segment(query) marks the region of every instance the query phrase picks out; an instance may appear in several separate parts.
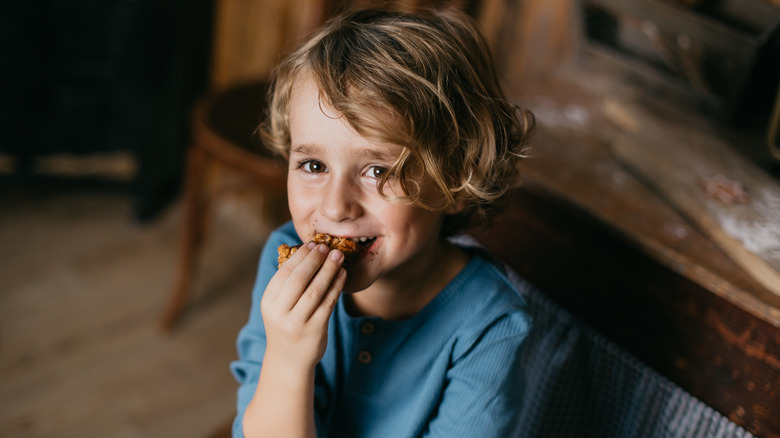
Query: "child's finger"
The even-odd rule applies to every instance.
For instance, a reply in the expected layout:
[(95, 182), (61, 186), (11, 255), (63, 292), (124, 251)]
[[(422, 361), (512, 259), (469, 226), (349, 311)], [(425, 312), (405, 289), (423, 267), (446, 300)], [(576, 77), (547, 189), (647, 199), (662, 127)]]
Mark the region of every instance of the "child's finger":
[(338, 273), (344, 260), (344, 254), (337, 250), (331, 250), (326, 260), (315, 275), (300, 298), (293, 311), (299, 314), (304, 320), (308, 320), (314, 312), (316, 308), (320, 306), (324, 295), (326, 294)]
[(279, 268), (277, 272), (271, 279), (264, 296), (269, 299), (274, 300), (284, 292), (284, 284), (295, 269), (316, 246), (315, 242), (310, 242), (303, 245), (281, 266)]
[[(324, 262), (330, 250), (327, 246), (319, 244), (308, 253), (298, 265), (294, 267), (282, 285), (277, 299), (280, 308), (288, 310), (293, 309), (311, 281)], [(290, 261), (289, 259), (285, 264)]]
[(347, 274), (345, 269), (340, 267), (335, 277), (331, 283), (328, 289), (322, 298), (319, 306), (315, 308), (309, 320), (315, 323), (320, 322), (327, 322), (335, 307), (342, 292), (346, 280)]

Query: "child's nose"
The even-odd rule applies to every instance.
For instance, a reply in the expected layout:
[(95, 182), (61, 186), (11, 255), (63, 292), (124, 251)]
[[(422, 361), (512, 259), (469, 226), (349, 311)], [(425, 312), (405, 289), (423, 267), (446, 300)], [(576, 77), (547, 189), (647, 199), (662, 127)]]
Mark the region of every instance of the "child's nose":
[(359, 200), (360, 191), (357, 183), (347, 178), (332, 177), (329, 181), (322, 194), (319, 211), (322, 216), (333, 222), (340, 222), (356, 218), (362, 213)]

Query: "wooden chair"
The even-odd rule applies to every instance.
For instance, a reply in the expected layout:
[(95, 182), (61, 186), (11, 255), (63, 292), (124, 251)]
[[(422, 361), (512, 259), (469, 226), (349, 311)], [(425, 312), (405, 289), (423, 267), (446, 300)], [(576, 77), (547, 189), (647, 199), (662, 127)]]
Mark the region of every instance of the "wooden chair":
[(162, 331), (170, 331), (180, 316), (189, 298), (192, 272), (198, 258), (211, 214), (218, 199), (231, 191), (258, 190), (262, 193), (264, 219), (273, 224), (282, 223), (289, 215), (286, 200), (286, 165), (263, 148), (254, 132), (264, 110), (267, 83), (262, 81), (233, 86), (200, 99), (194, 109), (192, 123), (192, 142), (189, 150), (184, 195), (183, 233), (178, 264), (178, 274), (166, 308), (159, 322)]

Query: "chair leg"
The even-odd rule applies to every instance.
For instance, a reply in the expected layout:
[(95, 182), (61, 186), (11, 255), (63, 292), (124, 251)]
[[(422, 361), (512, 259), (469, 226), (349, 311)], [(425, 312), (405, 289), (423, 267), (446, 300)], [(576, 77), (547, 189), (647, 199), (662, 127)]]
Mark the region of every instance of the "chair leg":
[(206, 157), (196, 144), (189, 149), (185, 188), (183, 233), (180, 250), (177, 278), (166, 308), (159, 322), (160, 329), (164, 332), (170, 332), (180, 316), (189, 298), (192, 272), (202, 245), (207, 204), (204, 192), (204, 177), (206, 164)]

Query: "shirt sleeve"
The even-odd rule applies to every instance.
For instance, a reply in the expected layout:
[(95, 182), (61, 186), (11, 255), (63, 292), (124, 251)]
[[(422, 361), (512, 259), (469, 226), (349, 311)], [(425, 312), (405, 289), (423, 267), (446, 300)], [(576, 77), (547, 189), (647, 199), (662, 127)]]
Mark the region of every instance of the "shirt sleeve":
[(515, 434), (525, 387), (525, 375), (521, 365), (522, 347), (530, 328), (528, 316), (523, 310), (502, 316), (482, 333), (477, 335), (475, 341), (466, 352), (455, 359), (446, 376), (447, 382), (436, 414), (423, 434), (423, 438), (467, 437), (482, 438), (506, 438)]
[(270, 280), (277, 270), (277, 248), (281, 243), (296, 244), (300, 242), (289, 222), (270, 235), (261, 254), (256, 280), (252, 292), (252, 298), (248, 321), (238, 334), (237, 343), (238, 360), (232, 362), (230, 368), (239, 385), (237, 392), (237, 411), (232, 430), (234, 438), (243, 438), (242, 421), (245, 409), (253, 397), (259, 377), (266, 346), (266, 335), (260, 309), (260, 303), (266, 287)]

